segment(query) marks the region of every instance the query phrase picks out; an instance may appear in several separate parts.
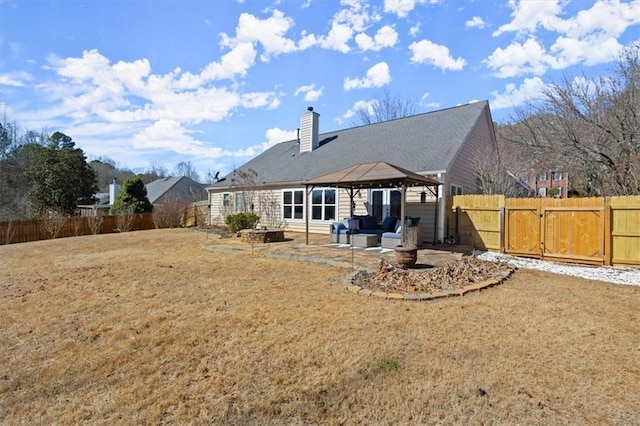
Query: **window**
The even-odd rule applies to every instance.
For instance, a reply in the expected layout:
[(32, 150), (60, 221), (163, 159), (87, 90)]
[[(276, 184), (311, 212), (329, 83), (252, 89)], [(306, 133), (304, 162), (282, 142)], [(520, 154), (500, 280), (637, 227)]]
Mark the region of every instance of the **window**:
[(335, 220), (336, 214), (336, 189), (316, 189), (312, 191), (311, 198), (311, 220), (322, 220), (326, 221), (331, 220)]
[(547, 188), (543, 188), (538, 188), (538, 195), (542, 197), (545, 197), (547, 193)]
[(284, 190), (283, 193), (283, 219), (304, 219), (304, 190)]
[(229, 193), (223, 193), (222, 196), (222, 204), (224, 208), (229, 208), (230, 206), (231, 198), (231, 194)]
[(236, 192), (235, 195), (235, 212), (246, 212), (246, 202), (245, 193), (243, 192)]
[(553, 180), (561, 180), (562, 178), (562, 172), (553, 172), (552, 177)]
[(562, 198), (563, 194), (562, 191), (563, 193), (563, 188), (561, 187), (557, 187), (558, 191), (558, 197), (561, 198)]
[(547, 173), (545, 172), (543, 172), (538, 175), (538, 181), (546, 181), (547, 179)]
[(450, 188), (451, 192), (450, 196), (451, 195), (462, 195), (463, 193), (463, 187), (455, 184), (451, 184)]

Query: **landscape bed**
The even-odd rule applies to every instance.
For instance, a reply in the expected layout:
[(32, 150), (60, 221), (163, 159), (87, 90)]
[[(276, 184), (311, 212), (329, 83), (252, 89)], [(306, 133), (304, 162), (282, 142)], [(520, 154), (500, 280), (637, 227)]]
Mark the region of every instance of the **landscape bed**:
[[(252, 250), (235, 238), (215, 239), (205, 233), (186, 230), (155, 230), (59, 239), (0, 247), (0, 401), (0, 424), (155, 423), (266, 424), (422, 424), (426, 423), (517, 424), (640, 424), (640, 371), (637, 360), (640, 355), (640, 287), (614, 285), (537, 271), (518, 270), (502, 285), (458, 297), (415, 303), (360, 297), (343, 290), (342, 283), (351, 268), (313, 262), (270, 258)], [(304, 252), (298, 236), (286, 236), (297, 256)], [(233, 248), (228, 254), (206, 250), (207, 245)], [(344, 250), (345, 261), (353, 254)]]

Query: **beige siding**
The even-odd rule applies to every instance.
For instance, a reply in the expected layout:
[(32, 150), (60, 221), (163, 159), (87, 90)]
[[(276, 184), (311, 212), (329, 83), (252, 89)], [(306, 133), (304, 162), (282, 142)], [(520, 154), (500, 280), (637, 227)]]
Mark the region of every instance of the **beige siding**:
[[(408, 216), (417, 216), (421, 217), (420, 225), (425, 243), (431, 243), (433, 239), (435, 212), (435, 198), (427, 191), (426, 203), (420, 203), (422, 187), (408, 189), (406, 207)], [(223, 193), (214, 193), (210, 196), (212, 224), (224, 224), (225, 215), (222, 208)], [(338, 189), (336, 220), (342, 220), (350, 215), (350, 200), (348, 190)], [(354, 215), (367, 215), (368, 193), (367, 189), (355, 193), (354, 200), (355, 206)], [(313, 233), (326, 234), (330, 233), (330, 226), (333, 221), (319, 221), (309, 220), (309, 232)], [(306, 228), (305, 219), (300, 220), (286, 220), (285, 230), (297, 232), (305, 232)], [(280, 206), (280, 217), (282, 217), (282, 189), (270, 191), (256, 192), (257, 200), (263, 194), (269, 193)], [(297, 187), (284, 188), (287, 189), (305, 189)], [(232, 203), (234, 198), (232, 192), (231, 197)]]
[(491, 127), (492, 125), (487, 111), (479, 119), (475, 125), (467, 140), (450, 166), (446, 174), (444, 183), (445, 195), (450, 195), (450, 188), (452, 183), (463, 187), (463, 194), (473, 194), (477, 193), (477, 188), (475, 174), (476, 167), (474, 160), (477, 152), (481, 152), (491, 147), (494, 143)]

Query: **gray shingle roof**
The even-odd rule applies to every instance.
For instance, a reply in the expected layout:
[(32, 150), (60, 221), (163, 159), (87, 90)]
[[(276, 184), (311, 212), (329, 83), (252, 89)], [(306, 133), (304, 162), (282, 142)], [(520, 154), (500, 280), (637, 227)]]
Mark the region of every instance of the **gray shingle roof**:
[[(170, 177), (158, 179), (147, 184), (145, 186), (147, 190), (147, 197), (152, 204), (159, 202), (162, 196), (168, 193), (172, 188), (176, 187), (175, 191), (171, 195), (172, 200), (179, 201), (191, 202), (200, 200), (199, 193), (205, 186), (185, 176), (178, 177)], [(184, 185), (177, 185), (183, 180)]]
[[(257, 172), (259, 183), (297, 184), (345, 168), (362, 163), (370, 163), (383, 161), (415, 172), (426, 173), (443, 171), (447, 170), (475, 125), (489, 107), (487, 100), (465, 105), (388, 121), (320, 134), (321, 146), (311, 152), (300, 152), (297, 140), (279, 143), (243, 165), (238, 169), (245, 170), (251, 168)], [(211, 186), (213, 188), (225, 188), (231, 184), (226, 178)], [(330, 140), (323, 145), (322, 140)]]

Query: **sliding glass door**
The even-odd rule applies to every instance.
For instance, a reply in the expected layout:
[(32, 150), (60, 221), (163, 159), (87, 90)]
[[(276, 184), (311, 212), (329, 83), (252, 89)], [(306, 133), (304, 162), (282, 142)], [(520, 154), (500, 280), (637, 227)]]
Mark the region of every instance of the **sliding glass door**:
[(393, 189), (375, 189), (370, 191), (370, 209), (369, 214), (374, 215), (380, 224), (385, 218), (390, 215), (401, 217), (401, 192)]

